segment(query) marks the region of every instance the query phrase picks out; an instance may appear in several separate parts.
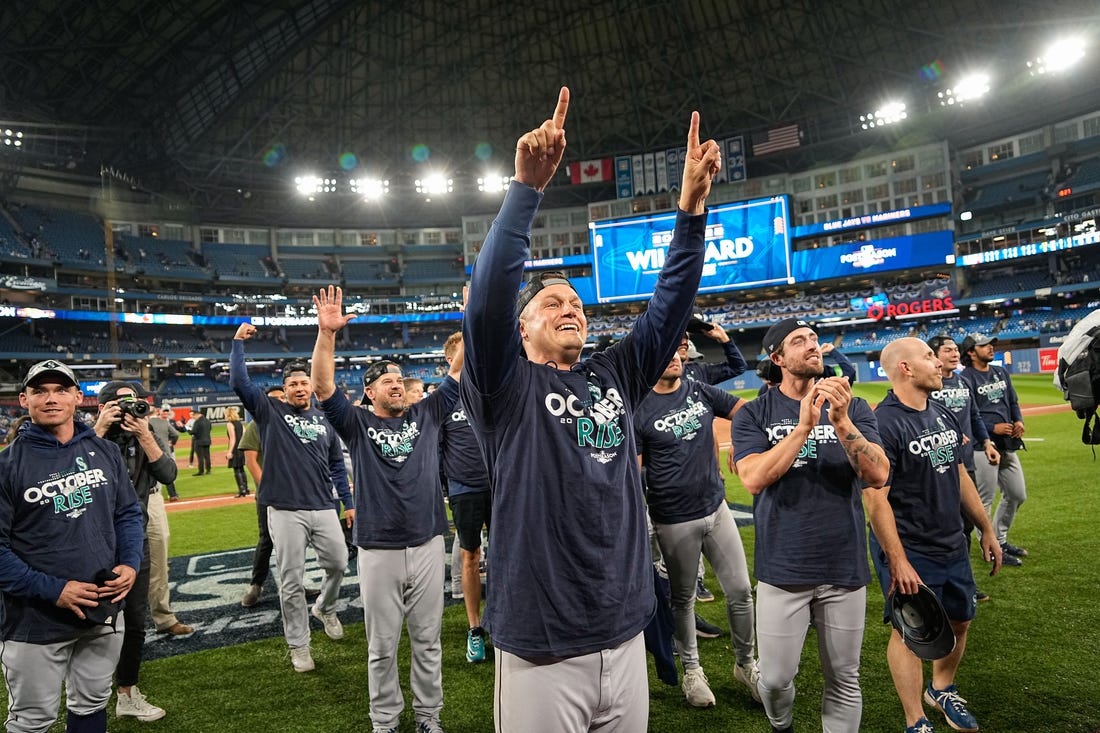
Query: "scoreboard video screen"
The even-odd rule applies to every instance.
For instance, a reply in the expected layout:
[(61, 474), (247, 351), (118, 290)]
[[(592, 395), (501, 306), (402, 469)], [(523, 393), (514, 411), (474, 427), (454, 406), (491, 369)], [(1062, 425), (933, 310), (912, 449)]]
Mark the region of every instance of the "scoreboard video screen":
[[(707, 222), (705, 263), (699, 293), (751, 288), (792, 282), (790, 236), (789, 198), (785, 195), (714, 206), (710, 209)], [(604, 303), (647, 299), (652, 293), (671, 244), (676, 212), (594, 221), (589, 226), (595, 289), (598, 302)]]
[(854, 243), (840, 244), (825, 248), (801, 250), (793, 253), (793, 271), (796, 281), (809, 283), (835, 278), (864, 275), (921, 267), (944, 266), (954, 266), (954, 248), (952, 231), (944, 230)]

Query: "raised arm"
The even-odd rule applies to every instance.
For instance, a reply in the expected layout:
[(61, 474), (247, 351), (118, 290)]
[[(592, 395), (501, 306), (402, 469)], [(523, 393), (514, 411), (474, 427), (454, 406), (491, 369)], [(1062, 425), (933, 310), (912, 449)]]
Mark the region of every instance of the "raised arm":
[(518, 140), (515, 158), (515, 174), (499, 213), (487, 236), (473, 268), (463, 324), (464, 345), (468, 353), (467, 378), (481, 394), (492, 394), (509, 376), (522, 350), (517, 323), (516, 305), (524, 264), (529, 255), (530, 229), (542, 197), (542, 192), (557, 170), (566, 146), (564, 127), (570, 100), (569, 89), (562, 87), (553, 116)]
[(748, 367), (747, 362), (739, 348), (722, 325), (717, 323), (711, 323), (709, 329), (702, 334), (717, 342), (721, 345), (726, 358), (724, 362), (706, 364), (707, 381), (712, 385), (738, 376), (746, 371)]
[(713, 177), (721, 169), (721, 157), (717, 143), (711, 139), (701, 144), (699, 137), (699, 112), (692, 112), (687, 141), (687, 151), (677, 217), (672, 242), (647, 309), (636, 321), (632, 331), (635, 355), (644, 383), (650, 387), (656, 383), (679, 344), (690, 318), (704, 263), (706, 212), (705, 204)]
[(235, 334), (231, 347), (230, 362), (230, 386), (241, 399), (244, 408), (256, 416), (259, 404), (264, 400), (264, 393), (250, 380), (245, 359), (244, 343), (256, 334), (257, 330), (251, 323), (242, 323)]
[(310, 374), (314, 392), (318, 399), (322, 401), (326, 400), (336, 392), (335, 375), (335, 335), (351, 320), (355, 318), (354, 314), (344, 315), (342, 304), (342, 287), (330, 286), (320, 289), (312, 300), (317, 311), (318, 323), (318, 333), (313, 353)]

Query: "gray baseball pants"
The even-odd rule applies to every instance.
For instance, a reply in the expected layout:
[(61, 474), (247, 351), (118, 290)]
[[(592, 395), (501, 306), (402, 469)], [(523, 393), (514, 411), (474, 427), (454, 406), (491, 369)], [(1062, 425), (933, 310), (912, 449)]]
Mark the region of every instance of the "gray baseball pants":
[(741, 538), (730, 510), (723, 502), (712, 515), (698, 519), (671, 524), (652, 523), (666, 565), (670, 586), (670, 603), (675, 625), (674, 633), (684, 670), (699, 668), (698, 645), (695, 628), (695, 612), (697, 572), (701, 552), (709, 560), (726, 598), (726, 608), (737, 665), (745, 665), (754, 661), (754, 611), (746, 557)]
[(46, 644), (38, 644), (12, 641), (0, 642), (0, 656), (9, 698), (9, 713), (5, 723), (8, 733), (45, 733), (57, 721), (63, 683), (65, 688), (67, 710), (78, 715), (88, 715), (106, 708), (112, 691), (112, 679), (120, 655), (124, 632), (123, 616), (119, 613), (115, 629), (102, 625), (91, 627), (73, 639)]
[(530, 660), (496, 649), (494, 716), (496, 733), (584, 733), (597, 730), (601, 733), (643, 733), (647, 730), (649, 705), (648, 675), (643, 635), (638, 635), (614, 648), (559, 660)]
[(437, 718), (443, 706), (441, 629), (444, 598), (444, 538), (439, 534), (420, 546), (398, 549), (359, 549), (357, 562), (368, 649), (368, 668), (369, 713), (374, 729), (396, 728), (405, 705), (398, 678), (397, 654), (403, 625), (407, 624), (411, 653), (410, 680), (416, 722)]
[(997, 540), (1002, 544), (1007, 542), (1007, 536), (1019, 507), (1027, 499), (1025, 480), (1020, 461), (1015, 451), (1006, 451), (1000, 453), (1000, 461), (998, 465), (991, 465), (983, 451), (975, 451), (974, 457), (977, 487), (985, 509), (989, 514), (999, 485), (1002, 493), (1001, 501), (992, 517)]
[(866, 587), (849, 588), (830, 585), (777, 587), (760, 581), (757, 586), (757, 639), (759, 650), (759, 692), (771, 725), (781, 729), (791, 726), (796, 691), (794, 683), (808, 627), (811, 623), (817, 629), (819, 652), (824, 679), (822, 707), (822, 733), (859, 733), (863, 701), (859, 681), (859, 664), (865, 622)]
[(281, 614), (285, 639), (291, 648), (310, 645), (310, 628), (304, 582), (306, 547), (312, 544), (319, 564), (325, 574), (316, 603), (322, 612), (330, 612), (334, 609), (348, 562), (348, 553), (338, 514), (334, 509), (314, 510), (284, 510), (268, 507), (268, 525), (275, 549)]

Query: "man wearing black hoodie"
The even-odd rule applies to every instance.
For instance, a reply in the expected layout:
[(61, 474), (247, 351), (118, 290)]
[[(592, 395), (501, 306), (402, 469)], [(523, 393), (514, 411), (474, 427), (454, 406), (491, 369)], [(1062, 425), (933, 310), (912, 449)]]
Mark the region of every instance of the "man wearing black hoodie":
[(46, 731), (56, 719), (63, 685), (66, 693), (67, 733), (102, 733), (106, 728), (111, 682), (123, 640), (119, 606), (132, 589), (142, 557), (142, 513), (119, 449), (73, 418), (82, 396), (71, 368), (54, 359), (30, 367), (18, 398), (30, 416), (9, 448), (0, 454), (0, 601), (4, 605), (0, 626), (0, 646), (8, 695), (7, 731)]

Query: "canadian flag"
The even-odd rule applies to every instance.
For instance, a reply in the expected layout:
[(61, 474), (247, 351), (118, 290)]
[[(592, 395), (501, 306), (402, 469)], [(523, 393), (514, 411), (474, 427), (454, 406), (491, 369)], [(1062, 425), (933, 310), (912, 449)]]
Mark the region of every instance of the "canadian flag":
[(613, 158), (604, 158), (568, 164), (572, 184), (579, 184), (608, 181), (614, 180)]

